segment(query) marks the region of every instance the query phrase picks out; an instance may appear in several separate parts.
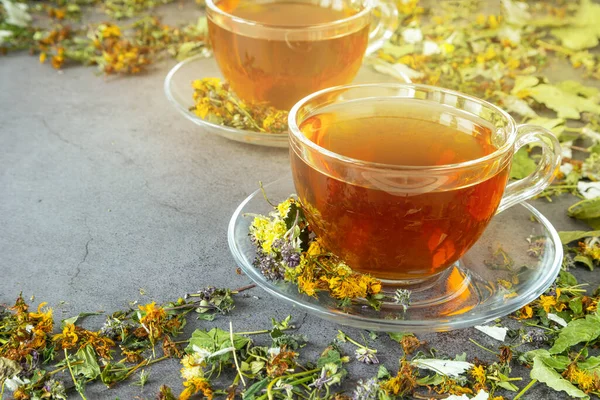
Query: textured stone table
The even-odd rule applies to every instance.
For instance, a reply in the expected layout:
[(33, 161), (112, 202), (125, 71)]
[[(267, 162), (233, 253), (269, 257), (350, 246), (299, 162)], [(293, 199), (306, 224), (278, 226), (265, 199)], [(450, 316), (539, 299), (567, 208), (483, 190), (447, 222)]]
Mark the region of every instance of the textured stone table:
[[(226, 229), (230, 216), (238, 204), (263, 181), (269, 182), (288, 172), (288, 151), (241, 144), (206, 133), (177, 113), (166, 100), (161, 84), (172, 62), (139, 77), (107, 79), (95, 76), (91, 68), (68, 68), (62, 74), (24, 54), (0, 58), (0, 303), (12, 303), (21, 290), (26, 299), (35, 294), (34, 304), (46, 300), (54, 309), (57, 322), (80, 312), (102, 310), (108, 313), (128, 307), (130, 302), (164, 302), (209, 285), (234, 288), (249, 284), (249, 279), (234, 272), (236, 267), (227, 247)], [(303, 354), (313, 358), (335, 337), (338, 326), (307, 315), (273, 299), (258, 287), (239, 301), (231, 316), (235, 329), (247, 331), (270, 327), (270, 317), (282, 318), (291, 313), (301, 332), (311, 339)], [(88, 386), (89, 399), (113, 399), (154, 398), (160, 384), (170, 384), (177, 393), (182, 389), (178, 361), (170, 360), (151, 366), (149, 383), (142, 389), (127, 382), (109, 390), (101, 384)], [(441, 353), (452, 357), (466, 351), (469, 356), (494, 362), (493, 357), (468, 341), (468, 337), (493, 348), (499, 343), (472, 328), (440, 334), (418, 335)], [(541, 200), (534, 202), (560, 230), (579, 227), (565, 215), (565, 208), (575, 200), (567, 196), (550, 203)], [(384, 365), (396, 372), (400, 348), (383, 334), (374, 344)], [(351, 363), (348, 389), (356, 378), (375, 375), (377, 367)], [(527, 399), (564, 398), (538, 383), (529, 393)], [(230, 317), (220, 317), (212, 323), (191, 319), (186, 333), (198, 327), (227, 326)], [(104, 321), (103, 315), (86, 319), (86, 326), (97, 329)], [(576, 274), (594, 285), (599, 281), (580, 269)], [(528, 381), (528, 370), (515, 368), (514, 375), (526, 377), (520, 387)], [(358, 330), (344, 329), (350, 336), (361, 337)], [(351, 355), (352, 346), (344, 349)]]

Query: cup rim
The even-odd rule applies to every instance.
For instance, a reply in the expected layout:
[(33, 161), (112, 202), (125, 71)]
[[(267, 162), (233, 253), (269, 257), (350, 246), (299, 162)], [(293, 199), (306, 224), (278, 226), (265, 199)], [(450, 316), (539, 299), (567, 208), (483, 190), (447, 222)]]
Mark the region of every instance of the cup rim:
[(206, 7), (211, 11), (224, 17), (228, 18), (237, 23), (246, 25), (250, 27), (257, 27), (281, 30), (314, 30), (327, 29), (349, 23), (364, 17), (370, 12), (373, 7), (373, 0), (363, 0), (366, 2), (366, 6), (357, 13), (349, 17), (325, 23), (302, 26), (275, 25), (265, 24), (235, 16), (222, 10), (215, 4), (214, 0), (205, 0)]
[[(517, 134), (517, 125), (513, 118), (503, 109), (485, 100), (456, 91), (435, 86), (410, 83), (368, 83), (364, 84), (352, 84), (335, 86), (312, 93), (298, 101), (291, 109), (288, 116), (288, 132), (290, 140), (290, 145), (293, 149), (292, 139), (298, 140), (304, 145), (324, 155), (342, 162), (364, 167), (380, 169), (418, 171), (442, 172), (473, 167), (490, 161), (500, 157), (513, 147)], [(482, 157), (459, 163), (426, 166), (402, 165), (371, 162), (341, 155), (316, 144), (305, 136), (301, 131), (296, 121), (296, 117), (301, 107), (311, 100), (321, 95), (337, 91), (360, 88), (409, 88), (447, 93), (485, 105), (497, 112), (506, 120), (508, 133), (505, 143), (493, 152)]]

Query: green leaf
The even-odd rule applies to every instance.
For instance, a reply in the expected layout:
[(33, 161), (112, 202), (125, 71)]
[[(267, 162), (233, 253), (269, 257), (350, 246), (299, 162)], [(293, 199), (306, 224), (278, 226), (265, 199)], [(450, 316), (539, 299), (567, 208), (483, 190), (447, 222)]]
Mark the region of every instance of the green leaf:
[(562, 244), (567, 244), (580, 239), (590, 237), (596, 237), (600, 236), (600, 230), (595, 231), (562, 231), (558, 232)]
[(519, 388), (515, 385), (508, 381), (500, 381), (496, 383), (498, 384), (496, 385), (510, 391), (515, 391), (515, 392), (519, 390)]
[[(290, 324), (292, 317), (291, 315), (288, 315), (285, 319), (280, 322), (278, 322), (273, 318), (271, 318), (271, 322), (274, 329), (284, 330), (288, 328)], [(291, 207), (295, 207), (295, 203), (294, 202), (291, 206)], [(290, 212), (291, 214), (291, 209)], [(295, 215), (294, 218), (295, 220)]]
[(103, 369), (100, 375), (101, 380), (105, 385), (109, 386), (117, 382), (119, 382), (125, 379), (129, 370), (129, 369), (125, 364), (121, 363), (108, 363)]
[(596, 218), (593, 218), (584, 220), (591, 228), (596, 230), (600, 229), (600, 217)]
[(251, 386), (243, 393), (242, 398), (245, 400), (253, 400), (255, 399), (255, 395), (259, 393), (264, 389), (266, 388), (269, 382), (269, 378), (265, 378), (255, 383)]
[(569, 307), (573, 312), (576, 315), (582, 314), (583, 310), (583, 306), (581, 297), (577, 297), (570, 300), (569, 301)]
[(84, 312), (72, 317), (68, 318), (61, 321), (61, 328), (63, 328), (68, 324), (76, 324), (79, 320), (84, 318), (88, 316), (96, 315), (100, 315), (104, 313), (101, 312)]
[(576, 14), (571, 19), (571, 25), (560, 28), (554, 29), (550, 32), (561, 41), (563, 46), (575, 50), (581, 50), (596, 47), (599, 43), (598, 39), (600, 36), (600, 26), (597, 21), (600, 21), (600, 5), (594, 3), (589, 0), (582, 0)]
[(524, 354), (525, 358), (531, 362), (533, 362), (533, 359), (537, 357), (544, 361), (546, 365), (547, 365), (551, 368), (561, 371), (565, 370), (571, 362), (570, 358), (568, 356), (558, 355), (553, 355), (546, 349), (535, 349)]
[(89, 379), (93, 380), (101, 375), (101, 371), (97, 361), (97, 356), (92, 346), (88, 344), (84, 347), (78, 350), (74, 356), (75, 362), (80, 361), (83, 363), (77, 364), (72, 363), (72, 367), (74, 375), (82, 375)]
[(549, 351), (553, 354), (561, 353), (570, 347), (579, 343), (593, 340), (600, 336), (600, 317), (596, 315), (588, 315), (583, 319), (579, 319), (569, 322), (567, 326), (561, 329), (558, 337)]
[(582, 263), (586, 265), (590, 270), (591, 272), (594, 268), (594, 264), (592, 258), (588, 256), (581, 255), (577, 255), (572, 259), (576, 262)]
[(428, 386), (432, 385), (433, 386), (438, 385), (444, 382), (446, 380), (445, 379), (442, 375), (436, 374), (432, 375), (429, 375), (418, 379), (417, 381), (419, 385)]
[(573, 286), (577, 286), (578, 282), (574, 275), (566, 271), (560, 271), (559, 276), (557, 281), (557, 285), (564, 287)]
[(199, 315), (198, 313), (197, 319), (200, 320), (213, 321), (215, 318), (215, 314), (201, 313)]
[(589, 399), (589, 397), (582, 391), (565, 379), (555, 370), (546, 364), (543, 358), (539, 357), (533, 357), (533, 367), (530, 373), (531, 379), (535, 379), (545, 384), (556, 391), (565, 391), (569, 396), (579, 398)]
[(600, 92), (597, 88), (589, 86), (585, 86), (577, 81), (569, 80), (565, 80), (555, 85), (565, 92), (577, 95), (581, 95), (588, 98), (596, 96)]
[(578, 368), (585, 370), (595, 369), (596, 368), (600, 367), (600, 357), (596, 356), (592, 356), (581, 362), (577, 363)]
[(255, 375), (262, 371), (265, 366), (265, 362), (263, 361), (252, 361), (250, 364), (250, 371)]
[(326, 350), (324, 354), (321, 355), (317, 362), (317, 368), (322, 368), (327, 364), (333, 363), (334, 364), (340, 366), (342, 365), (341, 355), (340, 354), (337, 350), (331, 348), (327, 350)]
[(600, 218), (600, 197), (596, 198), (579, 201), (568, 208), (567, 213), (569, 216), (577, 219), (584, 220)]
[[(194, 353), (193, 346), (197, 346), (208, 350), (209, 351), (214, 352), (231, 346), (230, 332), (217, 328), (213, 328), (209, 332), (197, 329), (193, 332), (185, 352)], [(249, 338), (235, 334), (233, 336), (233, 345), (238, 351), (252, 342)], [(222, 355), (228, 357), (229, 357), (229, 353), (227, 353)]]
[(579, 96), (565, 91), (556, 86), (548, 84), (540, 84), (528, 90), (529, 95), (539, 103), (545, 104), (549, 108), (557, 112), (559, 118), (576, 119), (580, 119), (580, 112), (600, 113), (600, 106), (596, 101)]
[(551, 33), (560, 40), (564, 46), (574, 50), (581, 50), (595, 47), (599, 44), (596, 28), (584, 26), (585, 27), (569, 27), (553, 29)]
[(535, 86), (539, 83), (539, 78), (529, 75), (519, 75), (515, 81), (515, 85), (511, 91), (511, 94), (516, 95), (523, 91), (526, 91), (531, 88)]
[(390, 332), (392, 333), (388, 333), (389, 337), (393, 340), (399, 343), (400, 343), (403, 338), (407, 336), (415, 336), (411, 333), (401, 332)]
[(396, 58), (400, 58), (406, 55), (413, 53), (415, 50), (414, 44), (406, 44), (399, 46), (389, 43), (391, 42), (386, 42), (386, 44), (382, 47), (382, 51)]
[(510, 179), (522, 179), (533, 173), (537, 168), (536, 164), (529, 156), (527, 149), (521, 148), (515, 154), (513, 158), (510, 174)]
[(384, 365), (380, 365), (377, 374), (377, 379), (387, 379), (391, 377), (391, 375), (390, 373)]

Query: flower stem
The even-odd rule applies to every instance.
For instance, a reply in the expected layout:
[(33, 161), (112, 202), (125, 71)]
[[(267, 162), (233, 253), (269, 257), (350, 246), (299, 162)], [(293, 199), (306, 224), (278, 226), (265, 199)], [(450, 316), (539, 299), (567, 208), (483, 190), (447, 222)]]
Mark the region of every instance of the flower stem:
[[(241, 335), (254, 335), (270, 333), (272, 331), (270, 330), (258, 330), (258, 331), (238, 332), (237, 332), (234, 334)], [(293, 326), (288, 326), (288, 327), (280, 329), (282, 331), (290, 330), (291, 329), (295, 329), (295, 327)]]
[(312, 377), (308, 376), (291, 382), (289, 382), (289, 385), (294, 386), (310, 381), (311, 379), (312, 381)]
[(65, 359), (76, 390), (79, 394), (82, 399), (83, 400), (87, 400), (81, 388), (80, 384), (76, 379), (72, 369), (68, 354), (67, 349), (63, 349), (64, 351)]
[(273, 400), (273, 388), (276, 383), (280, 380), (287, 378), (292, 378), (309, 375), (319, 371), (321, 369), (314, 369), (306, 371), (305, 371), (289, 375), (284, 375), (276, 378), (271, 381), (267, 387), (267, 396), (269, 400)]
[(548, 43), (541, 40), (536, 40), (536, 44), (546, 49), (567, 55), (572, 55), (575, 53), (574, 52), (566, 48), (561, 46)]
[(522, 397), (525, 392), (529, 390), (536, 382), (537, 384), (537, 379), (532, 379), (529, 383), (529, 384), (524, 387), (513, 399), (513, 400), (517, 400)]
[[(164, 356), (162, 357), (150, 360), (148, 359), (144, 360), (129, 370), (120, 381), (123, 381), (130, 377), (132, 374), (140, 368), (146, 366), (154, 364), (169, 358), (169, 356)], [(117, 383), (116, 381), (112, 384)]]
[[(63, 371), (69, 367), (67, 366), (63, 366), (47, 373), (47, 376), (51, 376), (62, 371)], [(83, 364), (83, 361), (78, 361), (71, 363), (71, 365), (76, 365)]]
[(230, 292), (233, 294), (237, 294), (239, 293), (253, 288), (256, 287), (256, 284), (251, 284), (239, 288)]
[(240, 369), (236, 353), (237, 353), (236, 350), (234, 340), (232, 322), (230, 319), (229, 323), (230, 331), (230, 336), (231, 344), (233, 348), (233, 353), (234, 363), (238, 374), (244, 387), (246, 386), (246, 384), (243, 376), (240, 370)]
[(469, 339), (470, 341), (477, 346), (482, 349), (491, 353), (495, 355), (497, 355), (497, 353), (490, 349), (489, 349), (470, 338)]
[(377, 351), (376, 349), (372, 349), (366, 346), (361, 344), (355, 340), (351, 338), (342, 331), (338, 329), (338, 333), (344, 337), (347, 341), (355, 345), (360, 348), (364, 348), (370, 350), (374, 352), (378, 352)]

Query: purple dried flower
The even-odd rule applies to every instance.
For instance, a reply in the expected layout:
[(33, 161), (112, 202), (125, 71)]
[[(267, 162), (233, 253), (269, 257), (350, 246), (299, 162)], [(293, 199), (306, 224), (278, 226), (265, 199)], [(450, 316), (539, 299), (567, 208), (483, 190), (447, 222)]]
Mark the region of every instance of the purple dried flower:
[(376, 352), (377, 351), (366, 347), (361, 347), (357, 349), (356, 348), (355, 353), (357, 360), (366, 364), (377, 364), (380, 362), (379, 361), (375, 354)]
[(528, 332), (523, 336), (523, 340), (528, 343), (541, 344), (545, 343), (548, 339), (543, 330), (538, 328), (534, 328)]
[(352, 395), (352, 400), (377, 400), (380, 387), (377, 378), (370, 378), (368, 381), (359, 380), (357, 386), (354, 391)]
[(258, 253), (254, 261), (254, 266), (260, 270), (265, 277), (270, 280), (276, 280), (283, 279), (285, 271), (284, 267), (269, 255), (264, 253)]

